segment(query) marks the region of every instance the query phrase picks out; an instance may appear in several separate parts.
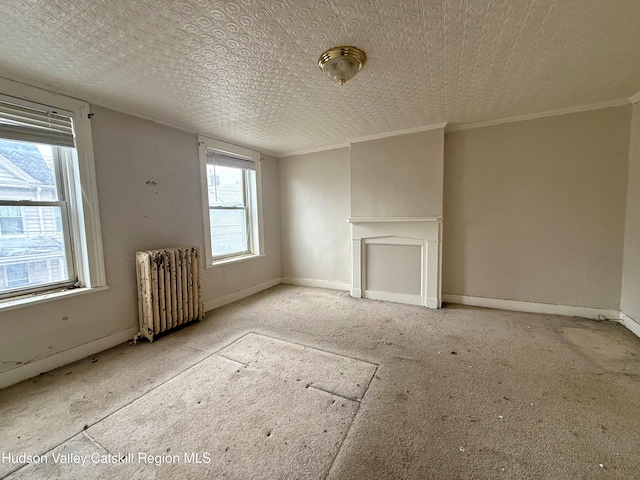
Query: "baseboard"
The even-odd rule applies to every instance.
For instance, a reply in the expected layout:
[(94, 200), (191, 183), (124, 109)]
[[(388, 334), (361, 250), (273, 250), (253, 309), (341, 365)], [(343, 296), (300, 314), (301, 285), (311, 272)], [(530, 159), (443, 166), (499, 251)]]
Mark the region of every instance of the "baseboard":
[(363, 293), (363, 297), (368, 299), (384, 301), (398, 303), (422, 306), (423, 304), (423, 298), (419, 295), (413, 295), (407, 294), (393, 293), (381, 291), (375, 291), (365, 290)]
[(245, 289), (237, 291), (227, 295), (205, 302), (205, 311), (209, 311), (242, 299), (282, 283), (280, 278), (276, 278)]
[(28, 363), (4, 372), (0, 373), (0, 389), (15, 384), (43, 373), (74, 362), (116, 346), (132, 339), (138, 331), (138, 326), (119, 332), (55, 354), (34, 362)]
[(442, 302), (436, 298), (427, 297), (426, 302), (426, 307), (432, 309), (440, 309), (442, 306)]
[(619, 322), (637, 336), (640, 337), (640, 324), (635, 320), (629, 316), (622, 312), (620, 312), (619, 317), (620, 318)]
[(281, 283), (292, 285), (311, 287), (339, 290), (350, 291), (350, 284), (346, 283), (332, 281), (301, 278), (284, 277), (281, 279)]
[(443, 302), (498, 309), (535, 313), (583, 317), (593, 319), (597, 319), (603, 316), (608, 319), (617, 321), (620, 317), (620, 312), (612, 309), (604, 309), (550, 304), (521, 301), (507, 300), (449, 294), (442, 294)]

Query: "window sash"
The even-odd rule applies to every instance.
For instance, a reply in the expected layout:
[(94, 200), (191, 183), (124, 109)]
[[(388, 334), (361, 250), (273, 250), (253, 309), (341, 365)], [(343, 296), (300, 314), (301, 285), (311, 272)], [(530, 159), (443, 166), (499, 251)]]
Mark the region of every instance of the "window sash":
[[(240, 210), (245, 211), (245, 220), (246, 242), (245, 249), (234, 252), (226, 253), (222, 255), (214, 255), (213, 237), (211, 245), (211, 255), (214, 260), (218, 260), (235, 257), (252, 253), (252, 213), (249, 207), (250, 203), (248, 183), (249, 169), (244, 167), (245, 163), (240, 163), (236, 165), (227, 164), (223, 165), (219, 163), (207, 162), (207, 165), (219, 166), (223, 166), (240, 169), (242, 173), (243, 206), (214, 206), (210, 205), (209, 193), (207, 191), (207, 200), (209, 205), (208, 209), (210, 213), (213, 210)], [(214, 228), (214, 225), (210, 225), (210, 228)], [(236, 157), (226, 157), (234, 159)], [(211, 236), (211, 231), (207, 234)], [(209, 159), (209, 153), (206, 158)]]
[(67, 147), (75, 147), (73, 121), (69, 112), (40, 105), (12, 97), (0, 94), (0, 137), (7, 139)]
[[(12, 288), (0, 293), (0, 299), (65, 287), (73, 285), (78, 281), (74, 258), (74, 240), (72, 236), (72, 227), (70, 221), (66, 191), (69, 186), (69, 180), (63, 172), (62, 163), (70, 161), (69, 152), (55, 146), (53, 152), (55, 181), (58, 200), (54, 201), (38, 200), (0, 200), (0, 206), (13, 207), (55, 207), (59, 209), (61, 218), (62, 227), (61, 231), (63, 239), (66, 268), (69, 279), (59, 282), (52, 282), (43, 284)], [(24, 217), (23, 219), (23, 232), (24, 230)]]
[(63, 205), (66, 206), (67, 202), (63, 200), (59, 200), (57, 201), (53, 200), (49, 201), (45, 200), (40, 200), (36, 201), (32, 200), (4, 200), (0, 199), (0, 206), (15, 207), (59, 207)]
[[(78, 280), (73, 258), (73, 249), (72, 240), (70, 232), (68, 208), (67, 202), (63, 201), (18, 201), (0, 200), (0, 206), (52, 207), (56, 207), (60, 209), (61, 218), (64, 226), (62, 230), (65, 260), (66, 264), (67, 272), (69, 278), (62, 281), (21, 287), (12, 288), (0, 293), (0, 299), (50, 290), (57, 288), (67, 287), (75, 284)], [(0, 258), (1, 263), (7, 266), (18, 262), (12, 261), (11, 257)]]
[[(224, 164), (225, 167), (240, 170), (241, 174), (242, 184), (242, 205), (212, 205), (212, 200), (209, 194), (209, 188), (207, 188), (207, 204), (209, 208), (215, 207), (224, 208), (243, 208), (248, 205), (247, 186), (248, 179), (247, 178), (247, 170), (243, 168), (235, 166), (230, 167)], [(224, 166), (217, 164), (211, 163), (207, 163), (206, 166), (212, 166), (215, 172), (217, 166)], [(213, 190), (217, 190), (218, 186), (215, 185)]]
[(244, 249), (226, 253), (225, 254), (215, 255), (213, 251), (214, 246), (212, 237), (212, 257), (217, 260), (234, 257), (242, 255), (251, 253), (251, 237), (250, 214), (250, 208), (246, 207), (209, 207), (209, 211), (216, 210), (227, 210), (244, 211), (245, 224), (244, 226), (246, 233), (246, 243)]

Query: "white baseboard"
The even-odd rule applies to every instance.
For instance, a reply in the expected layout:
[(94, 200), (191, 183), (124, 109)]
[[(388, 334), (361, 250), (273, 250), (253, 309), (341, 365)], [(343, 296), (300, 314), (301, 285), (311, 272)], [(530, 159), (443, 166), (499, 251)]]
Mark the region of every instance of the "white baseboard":
[(640, 324), (635, 320), (629, 316), (622, 312), (620, 312), (620, 318), (619, 322), (632, 332), (637, 336), (640, 337)]
[(377, 291), (365, 290), (363, 293), (363, 297), (368, 299), (392, 302), (406, 304), (422, 306), (423, 304), (423, 298), (419, 295), (413, 295), (407, 294), (393, 293), (381, 291)]
[[(90, 342), (50, 356), (40, 360), (25, 364), (7, 371), (0, 373), (0, 389), (17, 383), (40, 374), (98, 353), (130, 340), (138, 333), (139, 326), (105, 337)], [(205, 303), (206, 311), (231, 303), (279, 284), (280, 277), (272, 280), (213, 300)]]
[(292, 285), (311, 287), (330, 289), (337, 290), (350, 291), (350, 283), (345, 283), (332, 281), (311, 279), (303, 278), (298, 278), (284, 277), (281, 279), (281, 283)]
[(133, 339), (134, 335), (138, 332), (139, 327), (137, 326), (124, 331), (119, 332), (90, 342), (30, 363), (25, 364), (7, 371), (0, 373), (0, 388), (4, 388), (40, 374), (74, 362), (108, 349)]
[(436, 298), (427, 297), (426, 302), (426, 307), (432, 309), (440, 309), (442, 306), (442, 302), (440, 301)]
[(209, 311), (242, 299), (282, 283), (280, 278), (276, 278), (245, 289), (237, 291), (227, 295), (205, 302), (205, 311)]
[(443, 294), (442, 297), (444, 302), (497, 309), (536, 313), (584, 317), (592, 319), (598, 319), (600, 315), (608, 319), (617, 321), (620, 317), (620, 312), (612, 309), (604, 309), (550, 304), (521, 301), (508, 300), (448, 294)]

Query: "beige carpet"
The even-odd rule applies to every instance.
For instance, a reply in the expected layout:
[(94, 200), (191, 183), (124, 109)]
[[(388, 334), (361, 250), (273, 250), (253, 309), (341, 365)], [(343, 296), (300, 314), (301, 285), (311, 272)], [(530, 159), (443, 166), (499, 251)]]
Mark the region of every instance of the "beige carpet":
[(322, 478), (327, 475), (378, 366), (358, 360), (254, 333), (249, 333), (217, 353), (212, 355), (62, 444), (38, 461), (11, 475), (9, 479), (79, 479), (108, 477), (173, 478)]
[(637, 446), (640, 430), (640, 340), (617, 323), (454, 306), (436, 312), (412, 306), (353, 299), (342, 292), (285, 286), (280, 286), (212, 312), (205, 321), (148, 344), (125, 345), (0, 391), (0, 453), (102, 455), (144, 452), (159, 455), (210, 454), (210, 463), (153, 465), (138, 462), (84, 465), (0, 463), (0, 478), (324, 478), (337, 479), (456, 478), (563, 479), (638, 478), (640, 455)]

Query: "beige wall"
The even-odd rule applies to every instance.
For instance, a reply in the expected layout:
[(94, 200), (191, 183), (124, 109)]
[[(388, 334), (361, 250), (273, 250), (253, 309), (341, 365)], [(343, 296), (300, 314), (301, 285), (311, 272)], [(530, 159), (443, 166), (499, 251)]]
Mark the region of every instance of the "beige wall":
[(419, 217), (442, 216), (443, 160), (444, 129), (428, 131), (354, 143), (351, 146), (351, 217)]
[(443, 267), (443, 293), (586, 307), (617, 308), (620, 300), (626, 183), (629, 140), (630, 107), (619, 107), (447, 133), (445, 143)]
[(624, 245), (624, 260), (621, 305), (621, 311), (633, 318), (636, 322), (640, 322), (640, 103), (636, 103), (633, 107), (633, 113), (630, 142), (626, 214), (626, 227)]
[[(35, 361), (137, 326), (137, 300), (134, 257), (137, 250), (184, 245), (204, 246), (197, 140), (196, 136), (134, 117), (95, 107), (92, 122), (96, 170), (103, 235), (108, 290), (6, 311), (0, 314), (0, 372), (16, 368), (19, 362)], [(278, 161), (267, 157), (263, 162), (263, 190), (266, 257), (203, 271), (203, 298), (205, 302), (280, 277)]]
[[(448, 133), (444, 140), (444, 293), (602, 308), (620, 308), (635, 319), (640, 318), (640, 192), (640, 106), (633, 108), (633, 131), (630, 144), (631, 107), (621, 107)], [(0, 314), (0, 373), (10, 370), (25, 362), (35, 361), (135, 327), (137, 320), (134, 256), (137, 250), (176, 245), (204, 245), (196, 135), (94, 106), (93, 131), (108, 290), (7, 311)], [(355, 143), (355, 166), (350, 148), (263, 161), (263, 198), (266, 257), (202, 271), (205, 302), (282, 276), (348, 284), (350, 277), (350, 227), (346, 220), (349, 216), (439, 216), (437, 163), (428, 163), (443, 151), (441, 130)], [(358, 198), (351, 200), (350, 188), (355, 182)]]
[(281, 234), (282, 250), (282, 277), (287, 278), (308, 279), (345, 284), (349, 284), (350, 274), (350, 225), (346, 222), (350, 214), (349, 148), (342, 148), (327, 151), (283, 158), (279, 160), (281, 194), (280, 201), (282, 224)]
[(422, 250), (421, 246), (405, 245), (366, 244), (366, 275), (364, 286), (366, 290), (372, 291), (405, 294), (410, 295), (421, 295), (421, 280)]

